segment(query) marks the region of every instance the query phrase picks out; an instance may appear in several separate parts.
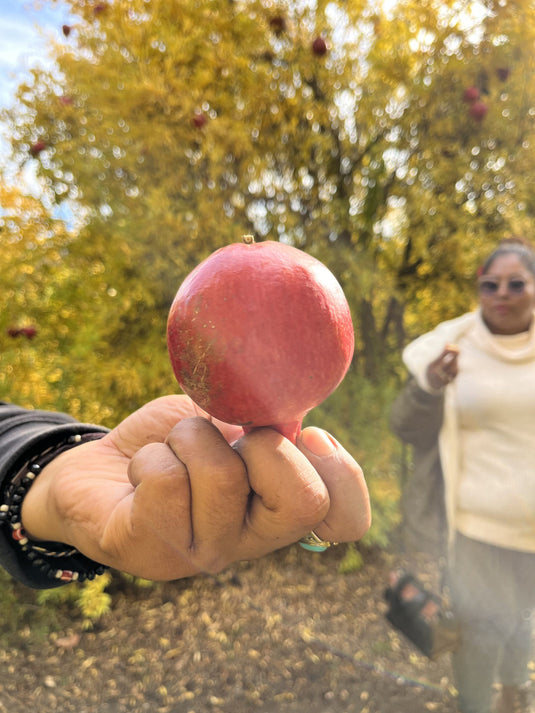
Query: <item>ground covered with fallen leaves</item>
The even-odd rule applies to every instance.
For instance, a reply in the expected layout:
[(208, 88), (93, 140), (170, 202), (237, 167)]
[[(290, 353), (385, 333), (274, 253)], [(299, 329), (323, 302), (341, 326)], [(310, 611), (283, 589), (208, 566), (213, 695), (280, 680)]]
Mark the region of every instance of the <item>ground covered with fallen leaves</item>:
[(385, 620), (383, 594), (389, 569), (397, 564), (396, 558), (381, 553), (364, 553), (365, 563), (361, 570), (342, 575), (338, 571), (344, 548), (331, 549), (321, 555), (308, 553), (295, 546), (255, 562), (237, 564), (218, 577), (202, 577), (144, 588), (125, 583), (119, 574), (112, 584), (112, 608), (92, 631), (83, 631), (81, 619), (74, 611), (61, 611), (54, 631), (38, 637), (28, 625), (0, 653), (0, 712), (117, 713), (408, 713), (455, 713), (455, 700), (448, 657), (430, 663), (396, 633)]

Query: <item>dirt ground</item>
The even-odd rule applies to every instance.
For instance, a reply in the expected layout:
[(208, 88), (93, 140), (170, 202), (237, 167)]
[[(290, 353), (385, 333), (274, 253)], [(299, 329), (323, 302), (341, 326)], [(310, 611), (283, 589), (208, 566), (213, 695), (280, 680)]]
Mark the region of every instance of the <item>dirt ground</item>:
[(343, 547), (314, 555), (294, 546), (256, 562), (238, 564), (217, 577), (202, 577), (140, 589), (115, 576), (112, 586), (112, 611), (105, 615), (93, 631), (82, 631), (81, 619), (66, 611), (61, 613), (57, 629), (42, 640), (28, 628), (21, 631), (13, 646), (0, 650), (0, 712), (75, 713), (372, 713), (455, 713), (455, 700), (448, 657), (434, 663), (425, 659), (386, 623), (383, 596), (388, 570), (398, 562), (388, 555), (365, 553), (365, 564), (360, 571), (342, 575), (338, 573)]

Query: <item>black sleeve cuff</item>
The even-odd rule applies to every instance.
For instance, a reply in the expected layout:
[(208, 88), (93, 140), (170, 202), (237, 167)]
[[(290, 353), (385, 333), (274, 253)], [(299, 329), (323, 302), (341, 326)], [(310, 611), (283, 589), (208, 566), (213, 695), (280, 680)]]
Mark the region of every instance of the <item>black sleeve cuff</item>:
[[(0, 504), (4, 502), (12, 481), (20, 470), (42, 454), (66, 443), (69, 438), (89, 434), (105, 434), (109, 430), (102, 427), (89, 424), (82, 424), (65, 414), (34, 410), (27, 410), (17, 406), (0, 402)], [(44, 572), (35, 567), (12, 536), (12, 529), (7, 521), (0, 526), (0, 565), (13, 577), (27, 586), (39, 589), (50, 588), (64, 584), (63, 580), (53, 580)], [(84, 555), (77, 555), (83, 560)], [(69, 567), (69, 561), (64, 562)]]

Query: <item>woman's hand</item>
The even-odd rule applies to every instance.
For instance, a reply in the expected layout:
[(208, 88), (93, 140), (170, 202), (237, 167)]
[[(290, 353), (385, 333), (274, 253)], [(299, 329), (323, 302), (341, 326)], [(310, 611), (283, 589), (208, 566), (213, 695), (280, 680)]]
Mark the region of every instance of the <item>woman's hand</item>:
[(454, 380), (458, 373), (458, 362), (459, 348), (455, 345), (448, 343), (438, 358), (429, 364), (426, 375), (429, 385), (434, 389), (438, 391)]
[(295, 445), (268, 427), (244, 435), (241, 428), (212, 421), (186, 396), (168, 396), (150, 402), (130, 416), (101, 439), (84, 444), (62, 453), (43, 469), (25, 498), (22, 511), (23, 526), (30, 537), (70, 544), (95, 561), (155, 581), (176, 579), (202, 572), (217, 572), (234, 561), (256, 558), (290, 544), (314, 529), (320, 538), (338, 542), (358, 540), (370, 525), (369, 499), (361, 469), (351, 456), (327, 433), (317, 428), (305, 428)]

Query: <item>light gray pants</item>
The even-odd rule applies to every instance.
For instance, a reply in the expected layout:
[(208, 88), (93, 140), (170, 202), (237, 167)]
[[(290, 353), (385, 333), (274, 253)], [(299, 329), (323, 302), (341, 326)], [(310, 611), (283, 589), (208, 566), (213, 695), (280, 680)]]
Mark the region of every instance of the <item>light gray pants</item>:
[(453, 654), (452, 661), (455, 683), (459, 693), (459, 710), (463, 713), (491, 713), (492, 684), (496, 680), (505, 685), (520, 685), (528, 681), (528, 669), (533, 643), (533, 614), (535, 607), (535, 554), (515, 551), (481, 543), (457, 534), (454, 561), (450, 568), (448, 583), (450, 588), (453, 608), (461, 624), (462, 640), (460, 648)]

